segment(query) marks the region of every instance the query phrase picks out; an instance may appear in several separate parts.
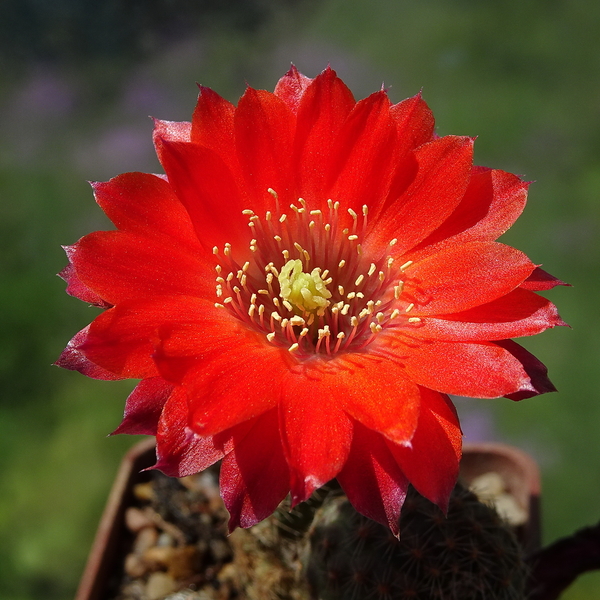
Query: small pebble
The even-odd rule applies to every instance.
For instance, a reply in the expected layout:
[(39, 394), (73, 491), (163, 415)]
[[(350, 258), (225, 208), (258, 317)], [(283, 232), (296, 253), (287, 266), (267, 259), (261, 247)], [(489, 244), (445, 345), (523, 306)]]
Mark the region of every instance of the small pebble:
[(153, 500), (154, 496), (153, 483), (151, 482), (146, 482), (144, 483), (136, 484), (133, 489), (134, 496), (137, 500), (149, 502)]
[(139, 578), (144, 576), (148, 571), (148, 566), (141, 556), (135, 553), (131, 553), (126, 556), (124, 564), (124, 568), (125, 572), (129, 577), (134, 578)]
[(513, 496), (507, 493), (502, 493), (494, 499), (494, 507), (502, 519), (503, 519), (512, 526), (518, 526), (527, 522), (528, 514), (517, 502)]
[(473, 479), (470, 485), (471, 491), (476, 494), (480, 501), (493, 507), (498, 513), (502, 519), (512, 526), (518, 526), (523, 524), (527, 521), (528, 513), (517, 501), (515, 497), (506, 491), (506, 487), (504, 481), (498, 472), (487, 472)]
[(492, 498), (501, 494), (505, 491), (505, 485), (503, 480), (499, 473), (495, 472), (487, 472), (473, 479), (470, 484), (470, 489), (482, 500)]
[(156, 545), (159, 537), (156, 529), (152, 527), (146, 527), (139, 532), (134, 541), (132, 549), (133, 553), (140, 555), (146, 552), (150, 548)]
[(127, 528), (134, 533), (138, 532), (143, 528), (152, 526), (153, 522), (147, 512), (135, 507), (128, 507), (125, 513), (125, 523)]
[(177, 586), (175, 580), (169, 574), (162, 572), (154, 572), (149, 577), (146, 586), (146, 594), (147, 600), (162, 600), (168, 595), (176, 591)]
[(230, 545), (226, 541), (222, 539), (217, 538), (210, 540), (209, 546), (212, 554), (214, 558), (217, 562), (223, 562), (231, 558), (232, 552)]

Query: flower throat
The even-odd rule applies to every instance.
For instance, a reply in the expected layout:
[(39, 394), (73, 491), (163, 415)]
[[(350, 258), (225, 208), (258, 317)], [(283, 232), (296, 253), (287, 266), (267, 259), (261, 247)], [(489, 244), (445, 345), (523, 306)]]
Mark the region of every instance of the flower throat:
[[(339, 202), (327, 201), (328, 210), (309, 210), (304, 200), (298, 199), (299, 207), (292, 203), (290, 215), (279, 211), (277, 216), (268, 210), (262, 218), (251, 210), (242, 211), (248, 218), (253, 237), (250, 242), (250, 259), (241, 264), (236, 262), (231, 244), (225, 244), (222, 253), (214, 246), (213, 253), (218, 260), (216, 284), (217, 307), (225, 308), (247, 325), (265, 336), (270, 343), (283, 347), (299, 359), (306, 359), (317, 355), (332, 356), (340, 352), (359, 350), (369, 345), (387, 328), (395, 327), (420, 326), (422, 319), (410, 315), (415, 305), (403, 292), (406, 270), (411, 266), (411, 260), (396, 268), (394, 258), (389, 255), (371, 262), (365, 258), (360, 241), (364, 237), (368, 220), (368, 207), (364, 205), (360, 217), (352, 208), (346, 209), (352, 220), (351, 227), (343, 227)], [(269, 193), (278, 201), (276, 191), (269, 189)], [(389, 242), (390, 247), (396, 243), (395, 239)]]

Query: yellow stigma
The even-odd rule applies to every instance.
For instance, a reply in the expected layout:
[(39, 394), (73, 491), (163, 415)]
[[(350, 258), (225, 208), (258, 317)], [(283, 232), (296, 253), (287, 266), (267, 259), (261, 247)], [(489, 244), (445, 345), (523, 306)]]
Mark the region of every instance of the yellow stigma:
[(288, 302), (305, 312), (315, 312), (321, 316), (329, 304), (328, 300), (332, 295), (326, 286), (331, 282), (331, 278), (322, 280), (320, 268), (315, 268), (309, 273), (303, 272), (303, 264), (301, 260), (297, 259), (288, 261), (282, 268), (278, 276), (280, 287), (280, 295), (283, 300)]

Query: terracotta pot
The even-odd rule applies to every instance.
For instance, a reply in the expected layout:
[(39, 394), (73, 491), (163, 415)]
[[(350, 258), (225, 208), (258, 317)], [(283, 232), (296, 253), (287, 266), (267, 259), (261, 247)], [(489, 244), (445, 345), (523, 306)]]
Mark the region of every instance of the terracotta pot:
[(132, 489), (135, 484), (150, 479), (149, 473), (141, 473), (142, 470), (153, 465), (156, 460), (154, 438), (148, 438), (136, 444), (124, 456), (107, 501), (76, 596), (75, 600), (103, 600), (111, 578), (117, 570), (118, 561), (123, 558), (123, 548), (126, 536), (130, 536), (124, 524), (124, 514), (127, 507), (132, 503), (133, 495)]
[[(111, 491), (76, 595), (75, 600), (104, 600), (112, 578), (120, 576), (121, 569), (118, 565), (122, 563), (127, 546), (127, 539), (132, 537), (123, 524), (125, 509), (132, 504), (134, 485), (150, 479), (149, 472), (139, 472), (155, 463), (154, 439), (150, 438), (135, 445), (124, 457)], [(526, 513), (526, 522), (517, 528), (517, 535), (521, 544), (527, 552), (535, 550), (540, 546), (540, 477), (537, 465), (527, 454), (513, 447), (496, 443), (465, 444), (461, 466), (461, 478), (468, 484), (479, 476), (492, 472), (500, 475), (508, 492), (513, 496), (517, 504)]]

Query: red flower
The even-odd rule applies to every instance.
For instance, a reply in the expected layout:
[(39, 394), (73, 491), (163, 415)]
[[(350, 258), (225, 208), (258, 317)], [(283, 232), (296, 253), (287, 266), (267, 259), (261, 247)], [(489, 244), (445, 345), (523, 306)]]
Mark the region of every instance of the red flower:
[(222, 458), (221, 490), (231, 516), (230, 526), (249, 526), (269, 515), (290, 491), (294, 504), (308, 498), (315, 489), (336, 476), (358, 511), (397, 530), (397, 519), (409, 483), (444, 509), (457, 477), (462, 432), (448, 394), (518, 399), (553, 390), (543, 365), (509, 338), (535, 334), (562, 323), (553, 304), (533, 292), (560, 284), (517, 250), (493, 241), (511, 225), (525, 206), (527, 185), (511, 173), (472, 166), (473, 138), (434, 135), (434, 117), (419, 95), (392, 106), (384, 90), (358, 102), (331, 68), (311, 80), (292, 68), (278, 83), (274, 93), (248, 88), (237, 107), (203, 87), (191, 123), (156, 121), (155, 144), (166, 177), (132, 172), (93, 186), (97, 200), (118, 230), (89, 234), (66, 250), (71, 264), (62, 272), (70, 293), (105, 310), (70, 342), (57, 364), (99, 379), (141, 378), (128, 400), (119, 433), (156, 434), (158, 468), (175, 477), (197, 472)]

